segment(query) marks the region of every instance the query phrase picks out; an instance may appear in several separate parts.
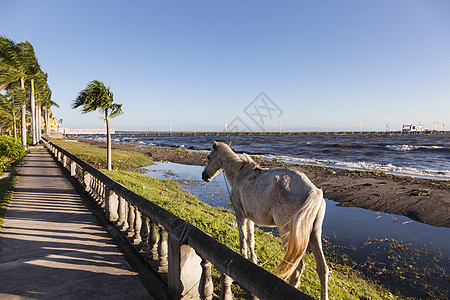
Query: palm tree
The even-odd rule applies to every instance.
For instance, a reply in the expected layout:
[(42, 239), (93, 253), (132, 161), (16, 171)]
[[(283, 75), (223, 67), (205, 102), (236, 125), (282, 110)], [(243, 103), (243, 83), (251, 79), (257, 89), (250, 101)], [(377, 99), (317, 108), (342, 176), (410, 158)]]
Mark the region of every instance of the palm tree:
[[(13, 82), (20, 81), (21, 88), (25, 91), (25, 80), (33, 79), (41, 72), (40, 67), (36, 58), (33, 46), (29, 42), (17, 43), (3, 36), (0, 36), (0, 90), (1, 90)], [(26, 145), (26, 98), (22, 104), (21, 122), (22, 126), (21, 132), (22, 136), (22, 141), (23, 145)], [(34, 99), (32, 95), (30, 99)]]
[(42, 72), (36, 79), (35, 84), (36, 110), (35, 118), (36, 130), (36, 140), (40, 141), (41, 137), (41, 121), (42, 111), (44, 111), (44, 121), (46, 128), (45, 132), (48, 137), (49, 133), (48, 111), (51, 106), (59, 106), (51, 100), (51, 96), (52, 92), (48, 85), (47, 81), (48, 75)]
[(50, 133), (51, 126), (50, 121), (50, 117), (52, 116), (52, 112), (51, 107), (54, 106), (58, 108), (59, 108), (59, 105), (51, 100), (49, 99), (45, 99), (42, 105), (42, 107), (44, 114), (45, 136), (46, 134), (47, 138), (49, 137)]
[(86, 88), (79, 93), (78, 97), (74, 100), (72, 104), (72, 108), (77, 108), (81, 106), (83, 114), (97, 110), (104, 114), (104, 118), (106, 123), (107, 133), (107, 169), (110, 170), (112, 169), (111, 164), (111, 141), (109, 123), (109, 119), (117, 116), (123, 113), (122, 110), (122, 104), (113, 103), (113, 95), (111, 91), (110, 92), (110, 87), (106, 88), (102, 81), (94, 80), (88, 84)]
[(15, 143), (17, 141), (17, 123), (20, 119), (20, 115), (21, 105), (24, 101), (25, 97), (23, 90), (19, 86), (17, 82), (16, 83), (10, 84), (7, 91), (7, 96), (0, 94), (0, 116), (2, 116), (4, 123), (7, 127), (12, 127), (14, 134)]
[(7, 128), (11, 128), (14, 134), (14, 139), (16, 143), (17, 141), (17, 125), (18, 117), (20, 113), (21, 106), (14, 105), (14, 101), (10, 101), (7, 97), (1, 94), (0, 95), (0, 115), (2, 119), (3, 123), (3, 125)]

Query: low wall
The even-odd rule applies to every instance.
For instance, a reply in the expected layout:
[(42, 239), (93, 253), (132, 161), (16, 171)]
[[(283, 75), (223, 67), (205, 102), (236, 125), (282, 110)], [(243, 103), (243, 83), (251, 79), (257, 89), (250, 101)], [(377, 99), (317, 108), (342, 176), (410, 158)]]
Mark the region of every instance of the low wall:
[[(169, 212), (123, 186), (68, 152), (48, 141), (43, 141), (51, 153), (69, 172), (105, 213), (107, 220), (116, 226), (129, 240), (136, 250), (144, 257), (146, 261), (161, 277), (167, 284), (168, 293), (172, 299), (233, 299), (231, 285), (234, 279), (244, 290), (261, 299), (313, 299), (292, 286), (233, 251), (193, 225), (177, 217)], [(221, 280), (221, 295), (215, 295), (211, 274), (212, 265), (222, 273)]]

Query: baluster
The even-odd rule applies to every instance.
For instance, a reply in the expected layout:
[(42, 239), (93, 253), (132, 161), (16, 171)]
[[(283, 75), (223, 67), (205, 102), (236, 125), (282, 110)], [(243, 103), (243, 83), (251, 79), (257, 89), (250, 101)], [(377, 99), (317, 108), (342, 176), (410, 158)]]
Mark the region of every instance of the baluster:
[(147, 253), (150, 258), (150, 259), (155, 261), (159, 259), (158, 252), (158, 233), (156, 227), (156, 223), (152, 220), (150, 218), (150, 225), (149, 244), (149, 251), (147, 251)]
[(95, 202), (97, 201), (96, 195), (97, 193), (97, 180), (95, 176), (93, 175), (91, 175), (91, 182), (92, 190), (91, 194)]
[(140, 236), (141, 234), (141, 242), (139, 245), (139, 249), (145, 253), (146, 255), (149, 248), (149, 239), (148, 241), (149, 235), (149, 230), (148, 217), (145, 215), (141, 213), (142, 222), (141, 227)]
[(96, 180), (94, 176), (92, 174), (90, 177), (90, 193), (91, 197), (95, 200), (95, 194), (96, 184)]
[(132, 238), (134, 235), (134, 231), (135, 225), (134, 227), (135, 219), (135, 213), (134, 208), (129, 202), (128, 207), (128, 223), (127, 236), (128, 238)]
[(91, 174), (90, 179), (91, 191), (91, 195), (95, 195), (96, 185), (96, 180), (95, 176)]
[(106, 200), (105, 202), (106, 194), (105, 196), (106, 190), (105, 185), (104, 183), (100, 181), (100, 204), (102, 205), (100, 205), (102, 209), (105, 209), (106, 207)]
[(99, 182), (97, 178), (95, 176), (94, 179), (94, 187), (95, 185), (94, 194), (94, 198), (96, 203), (98, 204), (99, 202)]
[(135, 211), (135, 218), (134, 231), (135, 233), (132, 239), (132, 243), (135, 245), (138, 245), (141, 241), (141, 233), (142, 219), (139, 211), (137, 207), (134, 207)]
[(213, 285), (211, 273), (211, 263), (207, 260), (203, 258), (202, 259), (201, 264), (202, 270), (202, 274), (201, 276), (199, 290), (201, 299), (211, 300), (213, 297)]
[(119, 218), (116, 222), (116, 224), (118, 227), (120, 231), (124, 231), (128, 228), (127, 217), (127, 203), (125, 199), (119, 196)]
[(221, 293), (219, 299), (228, 300), (232, 300), (233, 298), (231, 287), (233, 280), (233, 279), (224, 273), (221, 276), (220, 281), (221, 279)]
[(96, 179), (96, 200), (97, 204), (101, 207), (101, 183), (97, 177)]
[(167, 272), (168, 262), (168, 248), (167, 233), (164, 227), (160, 224), (158, 225), (159, 229), (159, 245), (158, 250), (159, 258), (158, 271), (161, 272)]
[(75, 168), (74, 169), (74, 176), (81, 185), (83, 181), (82, 182), (81, 167), (78, 165), (79, 164), (74, 161)]
[(75, 177), (76, 173), (76, 165), (75, 161), (71, 160), (70, 165), (70, 175), (73, 177)]
[(101, 181), (97, 178), (97, 184), (98, 188), (97, 193), (98, 198), (97, 200), (100, 207), (102, 207), (102, 185)]
[(95, 201), (98, 199), (96, 199), (97, 189), (97, 180), (95, 176), (91, 176), (91, 184), (92, 188), (91, 193), (92, 196)]
[(105, 188), (105, 210), (106, 216), (108, 221), (113, 222), (115, 222), (118, 218), (118, 197), (115, 191), (114, 190)]
[(77, 162), (76, 167), (76, 178), (77, 178), (80, 185), (84, 188), (84, 176), (83, 169)]
[(84, 172), (83, 170), (84, 184), (85, 188), (84, 189), (86, 193), (89, 193), (91, 189), (91, 177), (89, 172), (85, 170)]

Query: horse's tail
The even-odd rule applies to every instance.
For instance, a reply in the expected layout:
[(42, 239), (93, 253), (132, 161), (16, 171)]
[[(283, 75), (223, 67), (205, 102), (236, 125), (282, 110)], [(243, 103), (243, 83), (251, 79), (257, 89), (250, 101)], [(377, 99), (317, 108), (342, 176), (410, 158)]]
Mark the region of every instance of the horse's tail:
[(276, 275), (283, 279), (287, 279), (292, 274), (305, 253), (310, 237), (313, 225), (319, 210), (323, 202), (323, 192), (319, 189), (315, 189), (317, 190), (311, 191), (302, 207), (294, 215), (289, 225), (288, 241), (285, 247), (285, 254), (281, 263), (275, 271)]

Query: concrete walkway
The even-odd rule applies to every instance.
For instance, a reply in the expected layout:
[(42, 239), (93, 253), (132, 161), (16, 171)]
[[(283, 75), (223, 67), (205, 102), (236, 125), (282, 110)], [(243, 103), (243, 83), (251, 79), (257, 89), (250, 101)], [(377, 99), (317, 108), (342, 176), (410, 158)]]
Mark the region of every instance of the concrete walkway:
[(137, 275), (131, 268), (95, 217), (83, 204), (80, 197), (45, 149), (36, 148), (31, 150), (21, 171), (13, 197), (5, 217), (3, 226), (0, 230), (0, 299), (146, 299), (150, 298), (147, 290), (141, 283)]

